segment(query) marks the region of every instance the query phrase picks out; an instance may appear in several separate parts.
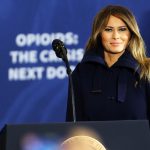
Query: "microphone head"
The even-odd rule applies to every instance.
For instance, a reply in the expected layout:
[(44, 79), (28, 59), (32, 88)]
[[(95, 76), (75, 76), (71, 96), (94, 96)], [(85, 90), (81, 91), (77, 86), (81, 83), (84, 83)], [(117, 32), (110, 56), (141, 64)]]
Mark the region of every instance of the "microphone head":
[(61, 40), (57, 39), (54, 39), (52, 43), (52, 47), (55, 52), (57, 57), (64, 59), (67, 54), (67, 50), (64, 45), (64, 44)]

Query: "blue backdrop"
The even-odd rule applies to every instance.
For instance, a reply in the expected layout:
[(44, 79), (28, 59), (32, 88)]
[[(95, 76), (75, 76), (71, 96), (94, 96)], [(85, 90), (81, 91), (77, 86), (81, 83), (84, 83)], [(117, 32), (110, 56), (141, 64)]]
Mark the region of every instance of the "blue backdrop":
[(11, 123), (15, 124), (22, 123), (35, 123), (58, 122), (64, 121), (65, 117), (67, 95), (68, 77), (67, 79), (64, 63), (56, 57), (51, 47), (51, 43), (53, 39), (58, 38), (64, 42), (68, 50), (68, 55), (72, 69), (74, 68), (77, 63), (81, 60), (86, 42), (90, 34), (93, 18), (99, 9), (100, 9), (108, 4), (119, 4), (127, 7), (132, 10), (135, 15), (141, 30), (141, 33), (144, 39), (148, 49), (149, 49), (150, 39), (148, 36), (150, 32), (149, 30), (150, 22), (149, 18), (150, 14), (150, 1), (134, 0), (127, 0), (125, 1), (119, 0), (67, 0), (2, 0), (0, 2), (0, 79), (0, 129), (7, 123)]

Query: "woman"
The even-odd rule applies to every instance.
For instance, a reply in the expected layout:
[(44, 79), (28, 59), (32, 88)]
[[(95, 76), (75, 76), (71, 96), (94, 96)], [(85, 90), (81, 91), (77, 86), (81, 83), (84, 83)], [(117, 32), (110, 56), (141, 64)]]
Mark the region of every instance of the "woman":
[[(140, 34), (138, 26), (136, 21), (132, 13), (126, 8), (121, 6), (117, 6), (109, 5), (100, 11), (96, 16), (93, 23), (92, 33), (87, 43), (86, 50), (85, 54), (82, 61), (77, 66), (72, 75), (74, 87), (75, 96), (76, 116), (77, 121), (90, 121), (113, 120), (125, 120), (150, 119), (150, 62), (149, 58), (147, 58), (143, 40)], [(73, 120), (72, 114), (71, 99), (69, 94), (67, 109), (67, 113), (66, 120), (69, 121)]]

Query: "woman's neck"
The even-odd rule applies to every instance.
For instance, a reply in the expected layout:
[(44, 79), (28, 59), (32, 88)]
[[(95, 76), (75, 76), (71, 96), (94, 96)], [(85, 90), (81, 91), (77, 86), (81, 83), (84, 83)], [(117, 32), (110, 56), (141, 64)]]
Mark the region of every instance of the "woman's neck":
[(117, 62), (120, 57), (124, 52), (124, 51), (121, 53), (116, 53), (118, 54), (114, 53), (110, 53), (106, 51), (104, 51), (104, 59), (105, 61), (108, 66), (109, 67), (110, 67)]

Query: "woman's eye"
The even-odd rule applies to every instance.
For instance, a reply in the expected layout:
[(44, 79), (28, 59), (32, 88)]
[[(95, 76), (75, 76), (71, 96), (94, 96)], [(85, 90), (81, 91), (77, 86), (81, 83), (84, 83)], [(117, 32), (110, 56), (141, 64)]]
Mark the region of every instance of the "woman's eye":
[(110, 28), (105, 28), (105, 31), (110, 32), (113, 30)]
[(128, 29), (126, 28), (120, 28), (119, 31), (126, 31)]

